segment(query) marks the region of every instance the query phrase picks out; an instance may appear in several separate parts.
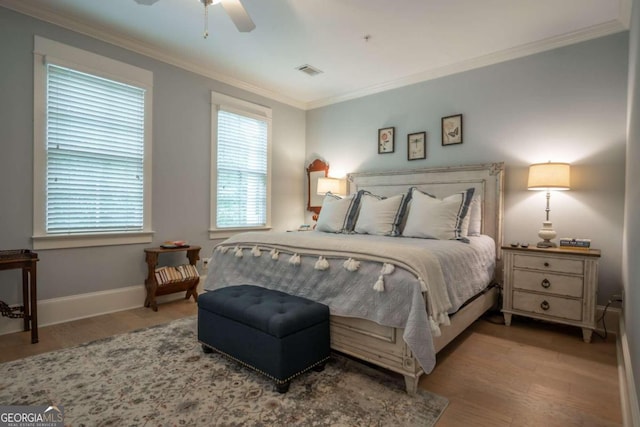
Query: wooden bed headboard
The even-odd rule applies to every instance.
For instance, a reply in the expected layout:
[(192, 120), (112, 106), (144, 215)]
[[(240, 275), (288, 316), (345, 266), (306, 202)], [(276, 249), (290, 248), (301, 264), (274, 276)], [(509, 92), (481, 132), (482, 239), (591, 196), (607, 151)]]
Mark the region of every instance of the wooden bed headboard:
[(503, 225), (503, 198), (504, 176), (504, 162), (461, 166), (441, 167), (396, 171), (391, 171), (356, 173), (348, 174), (349, 192), (354, 193), (362, 189), (369, 191), (374, 194), (388, 197), (406, 192), (409, 188), (414, 187), (441, 198), (472, 187), (476, 189), (474, 195), (482, 195), (482, 233), (490, 236), (496, 241), (496, 255), (499, 260), (501, 252)]

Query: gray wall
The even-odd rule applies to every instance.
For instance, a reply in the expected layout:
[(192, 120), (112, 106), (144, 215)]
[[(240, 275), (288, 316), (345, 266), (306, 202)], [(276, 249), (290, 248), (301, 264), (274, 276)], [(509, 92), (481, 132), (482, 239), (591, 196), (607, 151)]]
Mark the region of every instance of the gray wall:
[(629, 59), (628, 112), (629, 121), (628, 126), (628, 138), (627, 151), (625, 224), (624, 229), (624, 250), (623, 271), (625, 295), (625, 324), (631, 359), (634, 363), (632, 369), (635, 381), (635, 387), (636, 393), (640, 391), (640, 313), (638, 309), (640, 305), (640, 265), (639, 261), (640, 247), (640, 169), (637, 165), (640, 161), (640, 3), (635, 0), (632, 10)]
[[(572, 191), (553, 193), (551, 199), (551, 219), (559, 236), (591, 238), (593, 247), (602, 249), (598, 302), (603, 305), (613, 293), (619, 293), (622, 287), (621, 270), (625, 167), (628, 49), (628, 33), (625, 32), (570, 46), (313, 110), (307, 113), (307, 162), (319, 156), (329, 162), (335, 175), (358, 171), (402, 169), (504, 161), (506, 165), (505, 224), (505, 244), (514, 241), (534, 243), (538, 241), (537, 232), (544, 218), (545, 192), (526, 191), (528, 164), (550, 160), (570, 162), (572, 166)], [(464, 114), (464, 144), (442, 147), (440, 140), (440, 117), (457, 113)], [(427, 130), (427, 160), (407, 161), (406, 134)], [(377, 155), (377, 128), (396, 126), (396, 148), (393, 154)]]
[[(154, 75), (153, 136), (153, 194), (152, 225), (155, 232), (154, 244), (39, 251), (38, 280), (40, 300), (143, 284), (146, 274), (143, 248), (159, 244), (165, 240), (185, 239), (192, 244), (203, 246), (203, 254), (209, 256), (214, 242), (208, 239), (209, 216), (210, 138), (210, 91), (213, 90), (272, 107), (273, 111), (273, 226), (283, 229), (296, 226), (303, 220), (305, 112), (295, 108), (249, 93), (97, 40), (0, 8), (0, 183), (0, 249), (31, 248), (33, 192), (33, 38), (35, 34), (150, 70)], [(19, 276), (16, 270), (0, 272), (0, 300), (18, 302)]]

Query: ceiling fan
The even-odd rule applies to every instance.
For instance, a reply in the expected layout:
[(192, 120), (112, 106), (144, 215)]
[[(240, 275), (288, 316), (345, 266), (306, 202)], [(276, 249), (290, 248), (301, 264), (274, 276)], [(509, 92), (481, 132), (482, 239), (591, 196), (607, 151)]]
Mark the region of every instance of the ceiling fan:
[[(221, 3), (223, 7), (237, 28), (241, 32), (250, 32), (255, 29), (255, 25), (242, 4), (239, 0), (197, 0), (204, 5), (205, 11), (205, 21), (204, 38), (207, 38), (208, 34), (208, 7), (216, 4)], [(145, 5), (151, 5), (160, 0), (135, 0), (138, 4)]]

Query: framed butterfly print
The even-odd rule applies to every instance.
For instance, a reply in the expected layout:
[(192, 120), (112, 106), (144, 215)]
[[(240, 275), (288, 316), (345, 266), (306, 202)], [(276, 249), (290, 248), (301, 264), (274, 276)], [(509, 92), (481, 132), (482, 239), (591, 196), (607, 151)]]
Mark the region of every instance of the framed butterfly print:
[(457, 144), (461, 144), (463, 141), (463, 117), (461, 113), (457, 115), (448, 116), (442, 118), (441, 126), (442, 128), (442, 146)]

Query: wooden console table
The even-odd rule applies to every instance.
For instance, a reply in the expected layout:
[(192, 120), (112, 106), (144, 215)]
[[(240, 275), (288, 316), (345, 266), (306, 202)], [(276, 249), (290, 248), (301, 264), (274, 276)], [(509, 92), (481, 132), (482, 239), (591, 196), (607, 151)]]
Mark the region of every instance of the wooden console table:
[(23, 305), (10, 307), (5, 303), (0, 301), (1, 316), (13, 318), (24, 318), (24, 331), (31, 331), (31, 343), (38, 343), (37, 312), (37, 271), (36, 264), (39, 259), (36, 253), (29, 250), (0, 250), (0, 270), (18, 269), (22, 269), (22, 283)]
[(199, 277), (178, 280), (159, 285), (155, 273), (158, 262), (158, 255), (175, 252), (186, 252), (187, 257), (190, 265), (195, 266), (199, 256), (200, 246), (185, 246), (183, 247), (168, 248), (158, 247), (145, 249), (148, 272), (147, 278), (145, 281), (146, 292), (145, 307), (151, 307), (154, 312), (158, 310), (157, 305), (156, 296), (169, 294), (182, 291), (186, 291), (185, 299), (189, 299), (192, 295), (195, 302), (197, 300), (197, 293), (196, 289), (199, 282)]

